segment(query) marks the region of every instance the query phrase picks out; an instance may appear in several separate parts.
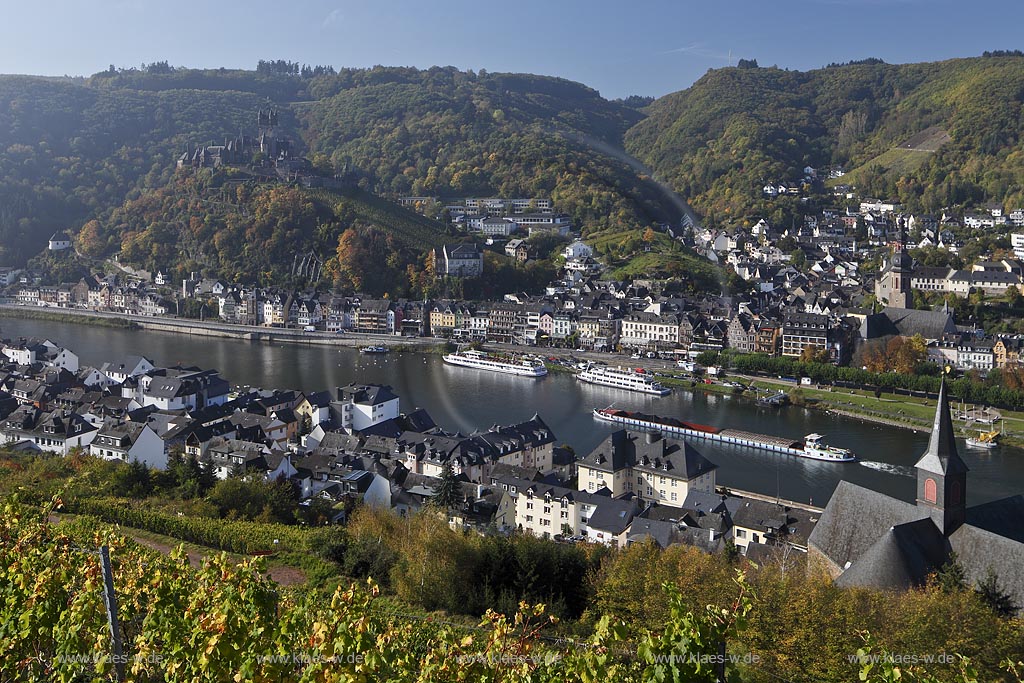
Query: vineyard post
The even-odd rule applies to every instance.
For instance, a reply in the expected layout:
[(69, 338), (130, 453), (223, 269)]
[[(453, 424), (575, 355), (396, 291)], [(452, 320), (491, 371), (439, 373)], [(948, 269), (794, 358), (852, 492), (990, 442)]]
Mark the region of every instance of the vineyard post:
[(108, 546), (104, 545), (100, 549), (100, 556), (104, 588), (104, 599), (112, 641), (112, 655), (118, 682), (125, 680), (125, 664), (121, 637), (118, 619), (118, 610)]

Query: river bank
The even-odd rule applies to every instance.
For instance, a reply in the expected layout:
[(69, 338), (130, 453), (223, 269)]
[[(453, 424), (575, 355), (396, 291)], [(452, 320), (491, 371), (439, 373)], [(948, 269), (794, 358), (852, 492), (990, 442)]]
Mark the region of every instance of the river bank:
[[(351, 333), (342, 334), (294, 329), (245, 326), (189, 319), (136, 316), (71, 309), (50, 309), (0, 304), (0, 318), (18, 318), (124, 329), (139, 329), (198, 337), (234, 339), (270, 345), (322, 346), (356, 348), (383, 343), (393, 352), (438, 355), (445, 352), (448, 343), (442, 339)], [(934, 401), (904, 397), (897, 399), (880, 398), (831, 388), (795, 387), (792, 383), (770, 378), (744, 376), (751, 386), (787, 390), (797, 389), (803, 398), (803, 407), (825, 413), (841, 415), (866, 422), (919, 432), (928, 432), (934, 412)], [(662, 377), (665, 386), (693, 394), (730, 396), (742, 401), (754, 402), (754, 396), (719, 383), (708, 383), (688, 377)], [(604, 353), (503, 344), (488, 344), (496, 348), (561, 357), (573, 356), (593, 360), (621, 359)], [(626, 365), (639, 364), (657, 373), (676, 369), (672, 361), (646, 359), (623, 361)], [(1024, 447), (1024, 431), (1006, 428), (1001, 441), (1008, 446)], [(1008, 423), (1024, 430), (1024, 414), (1002, 411)], [(571, 374), (572, 370), (560, 364), (545, 363), (554, 374)], [(961, 426), (960, 433), (964, 437), (974, 434)]]
[(121, 318), (111, 318), (94, 315), (83, 315), (77, 312), (73, 313), (62, 310), (53, 310), (42, 308), (13, 307), (5, 305), (0, 305), (0, 318), (12, 318), (70, 323), (124, 329), (137, 329), (137, 325), (129, 320)]
[[(469, 434), (497, 425), (517, 424), (539, 414), (558, 440), (582, 454), (596, 449), (617, 427), (594, 419), (592, 410), (608, 406), (793, 439), (812, 433), (825, 434), (827, 443), (854, 451), (863, 459), (857, 463), (833, 464), (715, 443), (699, 444), (700, 453), (719, 466), (717, 484), (795, 501), (824, 503), (841, 480), (911, 501), (914, 497), (913, 465), (927, 447), (927, 435), (805, 406), (766, 408), (732, 393), (732, 388), (718, 384), (690, 386), (688, 377), (674, 394), (658, 397), (578, 382), (572, 375), (554, 371), (540, 381), (448, 365), (436, 354), (419, 352), (438, 342), (434, 341), (409, 353), (361, 354), (352, 348), (247, 341), (156, 332), (143, 329), (112, 329), (69, 323), (11, 319), (3, 324), (4, 336), (48, 338), (74, 349), (83, 365), (96, 366), (129, 355), (144, 355), (163, 367), (181, 364), (217, 369), (232, 385), (291, 389), (305, 392), (322, 391), (355, 383), (388, 384), (401, 399), (403, 413), (422, 408), (447, 432)], [(1016, 449), (1004, 447), (985, 452), (961, 448), (973, 477), (968, 499), (980, 503), (1018, 493), (1024, 485), (1024, 458)], [(543, 349), (544, 356), (585, 357), (627, 367), (636, 362), (620, 356), (585, 354), (569, 349)], [(659, 373), (683, 374), (671, 361), (642, 360)], [(511, 352), (512, 348), (488, 344), (488, 348)], [(891, 414), (901, 406), (886, 405)], [(389, 343), (382, 339), (362, 344)], [(837, 392), (832, 398), (845, 401)]]

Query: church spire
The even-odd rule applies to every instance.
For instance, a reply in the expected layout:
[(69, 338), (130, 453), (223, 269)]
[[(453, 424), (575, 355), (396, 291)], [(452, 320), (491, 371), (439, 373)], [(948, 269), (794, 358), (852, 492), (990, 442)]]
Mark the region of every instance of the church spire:
[(955, 435), (949, 406), (948, 393), (943, 376), (940, 386), (940, 391), (927, 450), (917, 463), (916, 468), (943, 475), (965, 472), (968, 469), (959, 456), (955, 440)]
[(941, 533), (948, 536), (963, 524), (966, 518), (966, 476), (968, 469), (958, 454), (945, 381), (943, 376), (928, 448), (916, 464), (917, 480), (916, 506), (929, 510), (929, 514)]

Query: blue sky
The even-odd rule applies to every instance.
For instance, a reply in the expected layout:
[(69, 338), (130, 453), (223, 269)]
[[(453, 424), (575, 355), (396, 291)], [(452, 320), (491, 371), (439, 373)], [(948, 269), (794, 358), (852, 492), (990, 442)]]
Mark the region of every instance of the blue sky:
[(898, 63), (977, 55), (985, 50), (1023, 48), (1024, 4), (1021, 0), (696, 0), (504, 0), (355, 1), (333, 0), (0, 0), (6, 30), (0, 44), (0, 73), (89, 75), (112, 64), (125, 67), (160, 60), (183, 66), (253, 68), (260, 58), (360, 67), (378, 64), (428, 67), (437, 64), (492, 71), (516, 71), (555, 75), (586, 83), (610, 98), (631, 94), (660, 95), (687, 87), (709, 69), (726, 65), (741, 57), (799, 70), (871, 56)]

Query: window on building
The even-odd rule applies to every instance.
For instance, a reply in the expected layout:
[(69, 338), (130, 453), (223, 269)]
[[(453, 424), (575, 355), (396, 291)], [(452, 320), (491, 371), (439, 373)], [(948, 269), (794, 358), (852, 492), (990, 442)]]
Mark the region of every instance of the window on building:
[(937, 488), (935, 480), (931, 478), (927, 478), (924, 483), (924, 500), (929, 503), (934, 504), (937, 502)]

